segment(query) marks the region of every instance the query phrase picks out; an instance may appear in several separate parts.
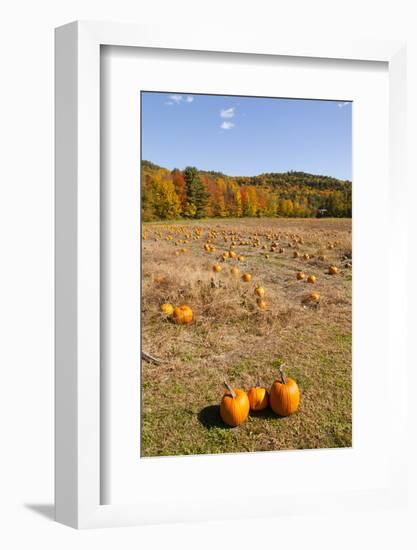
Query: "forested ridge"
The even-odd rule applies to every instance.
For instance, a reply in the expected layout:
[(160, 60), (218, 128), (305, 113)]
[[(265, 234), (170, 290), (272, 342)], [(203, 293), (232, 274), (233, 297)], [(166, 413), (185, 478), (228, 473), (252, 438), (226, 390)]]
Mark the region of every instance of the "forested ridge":
[(183, 170), (175, 169), (171, 171), (144, 159), (141, 166), (142, 221), (166, 220), (179, 218), (226, 217), (264, 217), (268, 216), (291, 217), (315, 217), (319, 213), (333, 217), (351, 217), (352, 211), (351, 182), (331, 177), (293, 171), (282, 173), (266, 173), (255, 176), (228, 176), (220, 172), (212, 171), (201, 171), (194, 167), (187, 167)]

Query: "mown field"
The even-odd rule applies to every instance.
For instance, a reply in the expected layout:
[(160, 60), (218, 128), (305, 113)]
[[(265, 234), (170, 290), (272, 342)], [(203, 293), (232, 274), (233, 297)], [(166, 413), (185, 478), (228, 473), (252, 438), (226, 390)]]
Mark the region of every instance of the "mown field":
[[(351, 219), (256, 219), (206, 220), (204, 222), (144, 223), (142, 231), (142, 349), (163, 362), (156, 364), (142, 360), (141, 371), (141, 456), (150, 456), (345, 447), (351, 446), (352, 437), (351, 334), (351, 295), (352, 285), (351, 254)], [(247, 422), (235, 428), (226, 427), (219, 416), (219, 406), (224, 390), (223, 383), (225, 379), (233, 386), (247, 390), (258, 381), (268, 388), (278, 376), (277, 360), (284, 360), (286, 374), (297, 381), (301, 392), (300, 408), (296, 413), (284, 418), (278, 417), (269, 409), (250, 415)], [(190, 325), (176, 325), (160, 311), (161, 304), (169, 302), (175, 306), (185, 304), (192, 308), (195, 318)], [(258, 308), (254, 289), (256, 285), (264, 286), (267, 309)], [(231, 250), (244, 257), (223, 259), (222, 254)], [(320, 293), (320, 303), (311, 302), (308, 297), (312, 291)], [(251, 273), (252, 281), (246, 284), (241, 277), (242, 273)], [(339, 267), (335, 276), (328, 273), (330, 263)], [(318, 278), (315, 284), (308, 283), (306, 279), (312, 273)], [(216, 248), (212, 253), (204, 249), (206, 242)], [(239, 276), (230, 274), (232, 266), (239, 268)], [(301, 270), (307, 277), (298, 281), (296, 275)], [(213, 264), (222, 265), (219, 273), (213, 272)]]

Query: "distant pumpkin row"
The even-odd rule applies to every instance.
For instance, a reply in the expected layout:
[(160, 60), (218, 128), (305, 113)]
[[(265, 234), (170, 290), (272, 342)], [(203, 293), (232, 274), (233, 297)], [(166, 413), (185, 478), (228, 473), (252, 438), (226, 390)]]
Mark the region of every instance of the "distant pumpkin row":
[(269, 392), (266, 388), (259, 386), (254, 386), (247, 392), (241, 389), (233, 388), (226, 382), (225, 383), (227, 390), (222, 399), (220, 406), (220, 414), (223, 421), (230, 426), (235, 427), (243, 423), (247, 419), (250, 410), (255, 411), (260, 411), (265, 409), (269, 405), (274, 412), (280, 416), (287, 416), (297, 411), (300, 399), (300, 393), (299, 388), (295, 380), (285, 376), (281, 366), (279, 369), (280, 379), (275, 380), (272, 385)]

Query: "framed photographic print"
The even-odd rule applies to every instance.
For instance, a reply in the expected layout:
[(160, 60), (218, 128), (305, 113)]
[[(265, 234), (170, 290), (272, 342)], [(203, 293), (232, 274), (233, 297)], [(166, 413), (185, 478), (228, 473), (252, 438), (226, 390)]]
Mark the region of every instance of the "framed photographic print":
[[(221, 34), (215, 38), (204, 28), (185, 38), (167, 29), (114, 24), (77, 22), (56, 30), (56, 520), (77, 527), (256, 516), (400, 504), (404, 498), (403, 447), (405, 356), (405, 295), (397, 295), (393, 269), (381, 269), (381, 258), (389, 257), (398, 277), (405, 277), (403, 240), (406, 228), (398, 203), (404, 188), (404, 44), (389, 41), (285, 44), (274, 38)], [(391, 408), (390, 383), (395, 365), (397, 407)], [(266, 505), (254, 509), (253, 498)]]

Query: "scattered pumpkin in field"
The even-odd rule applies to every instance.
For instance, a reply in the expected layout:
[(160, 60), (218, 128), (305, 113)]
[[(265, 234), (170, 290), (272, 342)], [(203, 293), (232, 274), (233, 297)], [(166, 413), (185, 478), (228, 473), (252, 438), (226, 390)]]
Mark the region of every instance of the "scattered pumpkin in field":
[(163, 282), (164, 281), (164, 277), (160, 275), (155, 275), (154, 278), (154, 283), (159, 284)]
[(333, 265), (330, 265), (328, 269), (328, 273), (332, 275), (334, 275), (338, 273), (338, 269), (337, 266)]
[(238, 261), (243, 262), (245, 259), (246, 258), (242, 255), (241, 255), (239, 256), (238, 257)]
[(189, 306), (185, 305), (181, 305), (181, 306), (176, 307), (173, 312), (173, 318), (176, 324), (188, 324), (192, 322), (193, 318), (193, 312), (191, 308)]
[(179, 252), (177, 249), (175, 252), (175, 256), (179, 256)]
[(229, 250), (229, 257), (234, 258), (238, 257), (237, 256), (236, 251), (235, 253), (232, 249), (230, 252)]
[(309, 296), (309, 300), (312, 302), (318, 303), (320, 300), (320, 294), (317, 292), (311, 292)]
[(317, 279), (315, 275), (310, 275), (309, 277), (308, 275), (307, 282), (312, 284), (316, 283)]
[(260, 298), (264, 297), (265, 293), (265, 289), (263, 287), (259, 286), (257, 286), (256, 288), (255, 286), (254, 292), (257, 296), (262, 297)]
[(245, 391), (237, 388), (232, 388), (227, 382), (223, 382), (228, 390), (223, 396), (220, 406), (220, 415), (223, 421), (228, 425), (232, 427), (235, 427), (243, 423), (248, 417), (250, 406), (248, 396)]
[(238, 268), (234, 266), (233, 266), (230, 271), (232, 275), (236, 277), (239, 276), (239, 272), (240, 273)]
[(188, 253), (188, 249), (186, 248), (182, 248), (181, 251), (183, 253)]
[(307, 260), (311, 259), (310, 258), (309, 254), (304, 254), (303, 256), (303, 260), (307, 261)]
[(243, 283), (244, 282), (250, 282), (252, 279), (252, 275), (249, 273), (244, 273), (242, 276)]
[(263, 410), (267, 407), (269, 402), (268, 393), (267, 389), (263, 387), (262, 388), (258, 382), (258, 385), (251, 387), (247, 393), (251, 410), (255, 411), (259, 411)]
[(270, 406), (275, 413), (281, 416), (287, 416), (293, 413), (298, 409), (300, 398), (300, 392), (297, 383), (292, 378), (284, 376), (283, 369), (284, 365), (280, 365), (279, 370), (280, 378), (274, 381), (271, 387), (269, 397)]
[(169, 303), (165, 303), (160, 306), (161, 312), (165, 314), (166, 316), (170, 316), (172, 315), (174, 311), (174, 307)]
[(258, 298), (257, 300), (257, 304), (260, 309), (265, 310), (268, 308), (268, 305), (266, 301), (262, 298)]
[(221, 271), (222, 269), (222, 268), (219, 264), (215, 264), (212, 266), (212, 270), (217, 273)]
[(300, 256), (299, 252), (295, 250), (293, 253), (293, 257), (296, 258), (298, 258)]
[(297, 280), (303, 280), (305, 278), (305, 274), (302, 272), (298, 272), (296, 276)]

